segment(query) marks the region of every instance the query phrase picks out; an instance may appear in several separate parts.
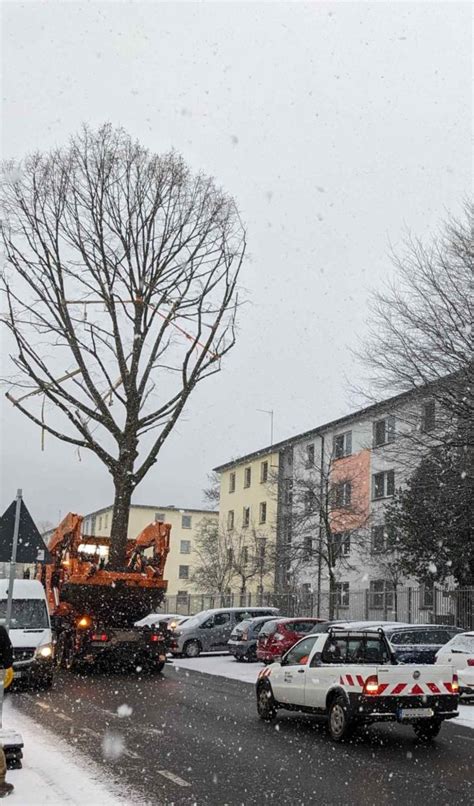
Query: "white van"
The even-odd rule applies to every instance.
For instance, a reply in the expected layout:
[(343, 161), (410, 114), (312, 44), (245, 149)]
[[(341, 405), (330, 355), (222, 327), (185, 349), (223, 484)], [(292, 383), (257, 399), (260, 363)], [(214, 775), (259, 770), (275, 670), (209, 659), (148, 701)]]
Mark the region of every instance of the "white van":
[[(53, 650), (51, 626), (46, 597), (44, 588), (39, 581), (15, 579), (13, 585), (13, 600), (9, 634), (13, 647), (14, 667), (14, 681), (24, 682), (28, 685), (50, 688), (53, 681)], [(0, 578), (0, 623), (5, 624), (9, 580)]]

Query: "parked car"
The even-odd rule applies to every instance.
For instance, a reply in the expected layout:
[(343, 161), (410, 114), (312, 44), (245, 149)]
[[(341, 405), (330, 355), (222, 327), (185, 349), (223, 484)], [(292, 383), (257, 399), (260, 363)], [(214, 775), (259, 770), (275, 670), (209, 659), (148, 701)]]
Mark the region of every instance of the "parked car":
[(241, 621), (260, 616), (266, 615), (276, 617), (279, 612), (277, 608), (269, 607), (261, 607), (237, 608), (222, 608), (203, 611), (190, 618), (183, 624), (177, 626), (172, 639), (170, 649), (173, 655), (183, 655), (187, 657), (197, 657), (200, 653), (219, 650), (224, 651), (228, 650), (227, 644), (233, 629)]
[(295, 617), (285, 617), (271, 620), (264, 624), (260, 631), (257, 642), (257, 648), (256, 653), (257, 659), (266, 664), (271, 663), (278, 659), (296, 643), (300, 639), (304, 636), (312, 632), (316, 625), (323, 622), (322, 619), (306, 617), (299, 618)]
[(397, 622), (384, 622), (363, 621), (359, 622), (351, 622), (350, 629), (371, 629), (382, 627), (385, 635), (390, 644), (396, 660), (400, 663), (422, 663), (433, 664), (438, 650), (457, 634), (463, 631), (459, 628), (447, 625), (406, 624)]
[[(40, 581), (15, 579), (13, 589), (12, 611), (9, 634), (13, 649), (14, 684), (19, 683), (48, 690), (53, 684), (53, 649), (51, 623), (44, 589)], [(0, 624), (5, 622), (9, 580), (0, 579)]]
[(461, 695), (469, 698), (474, 697), (474, 631), (457, 634), (436, 653), (436, 664), (452, 665), (458, 675), (460, 691)]
[(257, 657), (256, 653), (258, 636), (264, 624), (274, 619), (274, 615), (268, 615), (242, 621), (234, 627), (228, 642), (228, 648), (230, 653), (234, 656), (237, 661), (256, 661)]

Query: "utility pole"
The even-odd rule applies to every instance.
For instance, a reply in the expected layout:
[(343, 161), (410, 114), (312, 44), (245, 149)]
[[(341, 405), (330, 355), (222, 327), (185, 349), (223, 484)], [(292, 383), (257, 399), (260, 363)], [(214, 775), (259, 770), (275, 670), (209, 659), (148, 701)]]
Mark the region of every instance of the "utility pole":
[(273, 445), (274, 431), (274, 410), (267, 410), (257, 409), (258, 412), (265, 413), (270, 416), (270, 447), (274, 446)]

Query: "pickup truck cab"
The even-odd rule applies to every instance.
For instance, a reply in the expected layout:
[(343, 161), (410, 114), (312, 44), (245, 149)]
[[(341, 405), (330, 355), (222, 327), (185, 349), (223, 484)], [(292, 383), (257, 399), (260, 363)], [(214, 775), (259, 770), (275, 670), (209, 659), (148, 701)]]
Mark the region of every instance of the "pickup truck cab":
[(394, 721), (411, 725), (419, 738), (427, 740), (437, 735), (443, 721), (457, 716), (458, 694), (457, 676), (448, 665), (398, 664), (382, 629), (371, 631), (339, 630), (305, 637), (292, 647), (280, 661), (261, 670), (257, 682), (257, 709), (260, 717), (265, 720), (275, 719), (278, 709), (295, 710), (322, 715), (327, 719), (330, 734), (334, 741), (345, 740), (357, 726), (382, 721)]

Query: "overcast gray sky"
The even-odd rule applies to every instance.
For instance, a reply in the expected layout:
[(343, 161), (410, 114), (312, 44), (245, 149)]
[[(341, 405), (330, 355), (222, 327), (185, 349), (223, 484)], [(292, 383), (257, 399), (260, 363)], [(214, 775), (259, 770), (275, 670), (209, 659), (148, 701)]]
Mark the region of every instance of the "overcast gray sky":
[[(469, 3), (338, 3), (251, 3), (67, 2), (3, 2), (3, 156), (15, 157), (63, 143), (84, 122), (121, 124), (148, 147), (159, 152), (175, 147), (193, 168), (213, 175), (236, 199), (248, 228), (249, 258), (242, 278), (250, 303), (241, 313), (239, 339), (221, 374), (201, 384), (157, 464), (136, 492), (135, 502), (197, 507), (211, 467), (269, 443), (269, 419), (256, 409), (275, 409), (275, 439), (279, 440), (352, 410), (347, 382), (360, 376), (348, 349), (366, 327), (368, 290), (379, 285), (390, 271), (389, 245), (399, 245), (406, 228), (428, 239), (447, 212), (457, 213), (471, 186), (471, 8)], [(35, 519), (55, 521), (69, 510), (85, 513), (112, 501), (112, 486), (101, 463), (47, 437), (42, 453), (39, 432), (17, 412), (2, 407), (1, 510), (8, 506), (19, 486)]]

